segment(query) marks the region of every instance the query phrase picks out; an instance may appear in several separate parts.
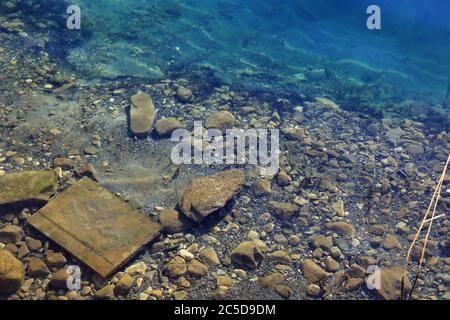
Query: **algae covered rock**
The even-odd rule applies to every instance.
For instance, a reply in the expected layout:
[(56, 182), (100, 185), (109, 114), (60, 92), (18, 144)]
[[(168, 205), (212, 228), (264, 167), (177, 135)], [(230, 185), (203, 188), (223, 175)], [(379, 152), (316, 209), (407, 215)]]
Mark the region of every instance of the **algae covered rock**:
[(31, 205), (46, 203), (52, 195), (57, 191), (57, 175), (52, 171), (24, 171), (22, 172), (13, 173), (0, 176), (0, 205)]

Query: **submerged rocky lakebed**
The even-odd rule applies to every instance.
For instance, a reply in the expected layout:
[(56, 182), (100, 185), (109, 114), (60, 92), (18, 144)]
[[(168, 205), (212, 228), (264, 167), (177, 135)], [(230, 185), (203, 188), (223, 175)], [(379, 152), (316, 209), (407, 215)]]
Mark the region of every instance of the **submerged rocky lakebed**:
[[(366, 114), (347, 111), (329, 98), (320, 95), (310, 98), (236, 88), (212, 81), (208, 73), (196, 71), (184, 76), (152, 81), (135, 78), (87, 80), (69, 73), (39, 45), (23, 50), (21, 33), (0, 29), (0, 298), (36, 300), (121, 299), (399, 299), (401, 283), (401, 266), (447, 159), (450, 142), (449, 134), (409, 119), (378, 119)], [(183, 127), (190, 131), (198, 119), (211, 128), (267, 128), (280, 130), (280, 171), (270, 177), (261, 176), (261, 168), (253, 165), (173, 165), (170, 156), (175, 143), (170, 140), (170, 132)], [(413, 299), (450, 299), (450, 243), (447, 216), (435, 221), (427, 249), (426, 261)], [(381, 288), (369, 290), (366, 281), (373, 265), (381, 269)], [(446, 177), (438, 209), (439, 214), (447, 212), (450, 198)], [(80, 287), (68, 287), (68, 268), (79, 267)], [(413, 249), (413, 261), (418, 261), (423, 243)], [(133, 114), (133, 106), (145, 104), (144, 113)], [(135, 134), (150, 130), (150, 136), (137, 138)], [(414, 262), (410, 270), (410, 277), (416, 271)], [(142, 127), (138, 121), (147, 118)], [(54, 231), (62, 226), (64, 232)]]

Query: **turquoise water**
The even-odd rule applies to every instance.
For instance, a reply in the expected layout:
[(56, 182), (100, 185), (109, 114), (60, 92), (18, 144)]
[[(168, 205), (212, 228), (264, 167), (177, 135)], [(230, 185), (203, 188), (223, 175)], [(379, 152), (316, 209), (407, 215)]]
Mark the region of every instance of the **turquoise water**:
[[(409, 108), (411, 100), (446, 111), (450, 66), (450, 2), (438, 0), (431, 1), (419, 0), (376, 1), (356, 0), (341, 1), (333, 0), (242, 1), (232, 0), (212, 1), (208, 0), (96, 0), (73, 0), (81, 9), (82, 31), (60, 31), (67, 50), (63, 53), (69, 66), (84, 76), (95, 78), (125, 76), (159, 79), (192, 73), (194, 69), (202, 68), (212, 74), (221, 82), (250, 89), (293, 92), (301, 97), (327, 96), (351, 110), (398, 115), (414, 116), (417, 112)], [(367, 6), (377, 4), (381, 10), (381, 30), (369, 30), (366, 25)], [(57, 6), (60, 11), (65, 9), (58, 0)]]

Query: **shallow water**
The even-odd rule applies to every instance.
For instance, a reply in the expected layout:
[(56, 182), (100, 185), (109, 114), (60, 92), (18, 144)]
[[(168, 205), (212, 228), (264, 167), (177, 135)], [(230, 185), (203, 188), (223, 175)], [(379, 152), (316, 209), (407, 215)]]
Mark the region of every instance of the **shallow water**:
[[(450, 5), (448, 1), (402, 0), (376, 2), (381, 9), (381, 30), (369, 30), (366, 25), (368, 1), (316, 0), (257, 1), (251, 0), (127, 0), (9, 0), (0, 2), (0, 179), (21, 171), (55, 170), (59, 181), (58, 194), (63, 194), (82, 177), (78, 169), (88, 163), (97, 169), (96, 181), (136, 210), (162, 225), (165, 212), (175, 225), (164, 225), (164, 232), (116, 271), (122, 272), (135, 263), (147, 271), (132, 276), (143, 284), (109, 298), (130, 299), (173, 299), (176, 293), (185, 298), (291, 299), (378, 299), (381, 295), (364, 285), (365, 269), (375, 265), (393, 277), (390, 298), (398, 299), (399, 270), (448, 157), (450, 114)], [(155, 128), (169, 117), (193, 135), (196, 121), (212, 122), (211, 128), (279, 129), (280, 171), (266, 178), (254, 164), (175, 164), (171, 157), (175, 142)], [(443, 176), (442, 196), (427, 253), (427, 263), (416, 294), (419, 299), (449, 299), (448, 282), (450, 242), (446, 213), (450, 204), (449, 178)], [(65, 253), (67, 264), (81, 265), (82, 279), (91, 286), (81, 299), (97, 299), (104, 283), (99, 284), (94, 272), (75, 259), (70, 249), (53, 244), (22, 256), (30, 236), (45, 243), (49, 237), (26, 227), (26, 220), (42, 208), (31, 205), (25, 208), (0, 209), (0, 229), (11, 224), (24, 228), (26, 237), (8, 246), (25, 265), (31, 256), (43, 259), (49, 250)], [(229, 169), (239, 169), (245, 180), (238, 192), (215, 192), (234, 185), (224, 177), (224, 185), (207, 179), (189, 191), (207, 208), (200, 212), (185, 211), (183, 197), (194, 179), (213, 175)], [(188, 248), (197, 261), (208, 262), (199, 250), (212, 246), (221, 262), (210, 265), (206, 275), (183, 270), (189, 285), (176, 276), (167, 275), (167, 266), (174, 256), (183, 256), (185, 266), (192, 263)], [(133, 95), (150, 94), (157, 112), (142, 117), (156, 119), (154, 128), (138, 138), (131, 128)], [(258, 238), (266, 244), (270, 253), (253, 266), (231, 259), (232, 252), (242, 243)], [(17, 291), (12, 297), (21, 299), (70, 298), (70, 292), (47, 290), (39, 278), (26, 273), (25, 280), (32, 283), (28, 291)], [(66, 25), (68, 4), (77, 4), (81, 10), (81, 30), (69, 30)], [(279, 271), (285, 277), (275, 289), (262, 286), (260, 280)], [(222, 293), (216, 280), (218, 274), (230, 276), (237, 284)], [(319, 267), (320, 282), (304, 269)], [(412, 257), (416, 263), (422, 246), (415, 246)], [(93, 208), (101, 209), (101, 202), (93, 196)], [(49, 270), (53, 277), (60, 267)], [(85, 210), (90, 219), (94, 210)], [(418, 269), (413, 265), (410, 276)], [(49, 201), (59, 201), (55, 195)]]

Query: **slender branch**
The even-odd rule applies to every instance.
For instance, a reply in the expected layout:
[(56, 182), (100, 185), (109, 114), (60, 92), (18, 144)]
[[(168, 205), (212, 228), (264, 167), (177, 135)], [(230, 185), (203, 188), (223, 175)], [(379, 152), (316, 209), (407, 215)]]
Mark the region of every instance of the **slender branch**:
[[(437, 205), (439, 200), (442, 187), (450, 161), (450, 154), (449, 154), (445, 165), (436, 187), (429, 205), (416, 234), (408, 251), (404, 265), (402, 270), (401, 293), (401, 299), (403, 300), (405, 296), (404, 293), (404, 289), (405, 280), (407, 272), (407, 267), (410, 261), (411, 254), (423, 228), (426, 222), (430, 222), (426, 236), (424, 241), (424, 245), (422, 249), (418, 270), (412, 287), (409, 294), (409, 300), (416, 286), (423, 263), (424, 258), (428, 241), (430, 235), (433, 222), (436, 217), (435, 217)], [(429, 220), (428, 217), (432, 208), (433, 208), (432, 215)]]

